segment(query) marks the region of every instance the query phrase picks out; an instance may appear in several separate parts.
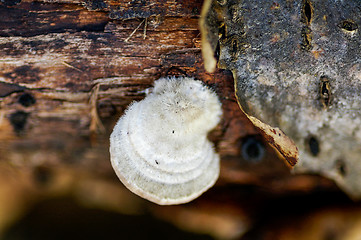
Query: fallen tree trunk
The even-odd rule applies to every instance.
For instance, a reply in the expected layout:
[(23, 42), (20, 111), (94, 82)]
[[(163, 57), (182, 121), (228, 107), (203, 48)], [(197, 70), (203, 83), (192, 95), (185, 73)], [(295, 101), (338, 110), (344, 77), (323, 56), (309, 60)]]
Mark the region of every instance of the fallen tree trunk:
[[(172, 75), (193, 77), (203, 81), (217, 92), (223, 104), (223, 118), (221, 123), (210, 136), (222, 158), (221, 176), (215, 193), (220, 190), (236, 202), (239, 198), (226, 186), (241, 185), (259, 186), (277, 194), (295, 191), (307, 192), (313, 189), (336, 189), (330, 181), (314, 176), (293, 176), (240, 110), (234, 96), (233, 79), (231, 72), (219, 70), (211, 74), (205, 72), (201, 55), (201, 41), (198, 23), (202, 3), (198, 1), (185, 1), (181, 3), (162, 1), (151, 3), (120, 1), (81, 1), (75, 0), (61, 1), (22, 1), (2, 0), (0, 7), (0, 90), (0, 155), (2, 171), (7, 173), (0, 179), (0, 185), (10, 188), (0, 198), (11, 200), (7, 196), (17, 190), (16, 196), (33, 195), (37, 197), (72, 188), (80, 173), (114, 182), (121, 188), (109, 163), (109, 135), (117, 119), (132, 101), (143, 99), (145, 92), (157, 78)], [(265, 150), (265, 155), (257, 162), (247, 159), (247, 154), (252, 154), (252, 148), (256, 147), (256, 154), (259, 146)], [(247, 150), (243, 147), (249, 139), (255, 139), (257, 143)], [(64, 169), (71, 169), (62, 178)], [(9, 182), (9, 178), (21, 179)], [(218, 194), (210, 193), (210, 199)]]

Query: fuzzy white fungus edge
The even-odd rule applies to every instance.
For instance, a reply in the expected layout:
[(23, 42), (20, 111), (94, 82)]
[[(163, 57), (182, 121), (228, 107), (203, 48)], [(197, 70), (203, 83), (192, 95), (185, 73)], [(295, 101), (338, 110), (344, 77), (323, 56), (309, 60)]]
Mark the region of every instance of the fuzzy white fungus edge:
[(116, 124), (110, 137), (110, 153), (112, 166), (122, 183), (130, 190), (141, 197), (162, 205), (186, 203), (196, 198), (211, 187), (218, 180), (220, 166), (218, 154), (214, 150), (213, 144), (207, 139), (207, 135), (218, 123), (222, 114), (221, 105), (216, 94), (201, 82), (188, 77), (180, 78), (162, 78), (156, 81), (152, 92), (147, 95), (142, 101), (132, 103)]

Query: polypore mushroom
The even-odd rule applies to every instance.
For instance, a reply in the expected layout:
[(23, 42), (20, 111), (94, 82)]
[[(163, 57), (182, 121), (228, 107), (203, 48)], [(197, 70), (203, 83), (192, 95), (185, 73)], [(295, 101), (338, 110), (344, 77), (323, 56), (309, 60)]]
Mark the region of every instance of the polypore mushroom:
[(219, 156), (215, 152), (212, 144), (207, 138), (207, 134), (218, 124), (221, 114), (221, 105), (215, 93), (198, 81), (191, 78), (171, 78), (162, 78), (156, 81), (153, 90), (143, 101), (132, 103), (116, 124), (110, 138), (110, 149), (111, 163), (118, 177), (127, 188), (139, 196), (161, 205), (178, 204), (189, 202), (197, 197), (214, 185), (219, 175)]

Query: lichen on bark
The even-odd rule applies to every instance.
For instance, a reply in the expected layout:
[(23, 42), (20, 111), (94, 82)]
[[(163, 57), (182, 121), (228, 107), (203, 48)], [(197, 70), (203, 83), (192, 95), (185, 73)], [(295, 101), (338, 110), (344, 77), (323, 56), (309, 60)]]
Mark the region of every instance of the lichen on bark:
[[(299, 150), (299, 162), (295, 168), (295, 172), (311, 172), (320, 174), (334, 179), (343, 190), (353, 197), (361, 199), (361, 166), (359, 162), (361, 155), (361, 66), (360, 59), (361, 51), (360, 24), (361, 6), (359, 1), (337, 1), (331, 0), (313, 1), (309, 0), (297, 1), (269, 1), (240, 0), (236, 1), (212, 1), (211, 7), (203, 15), (204, 22), (201, 26), (204, 41), (213, 47), (213, 55), (208, 52), (207, 56), (214, 56), (219, 67), (231, 70), (235, 79), (236, 95), (241, 108), (249, 115), (272, 127), (279, 128), (294, 141)], [(209, 25), (217, 23), (217, 28)], [(215, 35), (219, 39), (213, 41)]]

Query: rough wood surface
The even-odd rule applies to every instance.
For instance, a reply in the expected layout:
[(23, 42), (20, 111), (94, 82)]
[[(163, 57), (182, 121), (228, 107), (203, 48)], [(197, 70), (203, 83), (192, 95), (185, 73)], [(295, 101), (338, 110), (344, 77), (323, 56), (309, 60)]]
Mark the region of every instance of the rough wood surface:
[[(230, 203), (227, 212), (242, 211), (243, 206), (237, 205), (237, 201), (244, 197), (234, 193), (234, 186), (252, 186), (277, 195), (292, 192), (304, 193), (314, 189), (334, 190), (335, 186), (329, 181), (316, 176), (292, 175), (240, 110), (235, 99), (232, 74), (227, 71), (217, 70), (213, 75), (205, 72), (201, 55), (198, 22), (202, 1), (185, 1), (181, 3), (170, 1), (160, 1), (148, 3), (141, 1), (80, 1), (76, 0), (38, 1), (0, 0), (0, 161), (2, 172), (0, 187), (4, 187), (0, 195), (4, 202), (0, 212), (17, 214), (25, 205), (24, 196), (31, 196), (32, 200), (69, 192), (83, 197), (83, 201), (94, 202), (132, 212), (132, 204), (138, 205), (136, 198), (122, 188), (110, 166), (108, 149), (109, 145), (108, 137), (116, 121), (130, 102), (144, 98), (144, 90), (152, 86), (153, 81), (161, 77), (171, 75), (191, 76), (203, 81), (215, 90), (222, 101), (224, 114), (222, 122), (210, 136), (222, 158), (221, 176), (215, 189), (204, 196), (196, 206), (204, 206), (205, 216), (199, 208), (199, 218), (204, 220), (209, 213), (210, 207)], [(242, 145), (251, 135), (265, 145), (266, 155), (260, 162), (247, 161), (242, 155)], [(216, 236), (231, 237), (239, 233), (239, 216), (229, 218), (233, 228), (225, 233), (213, 226), (216, 221), (209, 221), (205, 231), (214, 230)], [(170, 217), (161, 211), (156, 214), (166, 219)], [(181, 215), (190, 210), (187, 206), (185, 212), (179, 207)], [(8, 198), (9, 194), (18, 197)]]
[[(243, 136), (256, 135), (256, 131), (240, 112), (234, 97), (232, 76), (227, 72), (205, 73), (200, 54), (200, 34), (198, 28), (198, 15), (201, 3), (195, 2), (184, 5), (176, 4), (167, 11), (167, 7), (172, 2), (165, 2), (164, 8), (155, 7), (156, 11), (146, 10), (139, 6), (134, 10), (124, 2), (118, 2), (118, 19), (114, 20), (110, 16), (115, 13), (107, 9), (115, 6), (113, 1), (104, 11), (90, 11), (80, 3), (62, 2), (53, 3), (37, 2), (22, 2), (14, 6), (1, 6), (2, 15), (5, 20), (1, 22), (0, 54), (1, 114), (0, 131), (2, 161), (12, 162), (17, 165), (72, 164), (98, 171), (111, 172), (108, 160), (108, 136), (116, 120), (131, 101), (144, 98), (144, 89), (152, 87), (152, 82), (160, 77), (170, 75), (187, 75), (203, 80), (217, 92), (222, 100), (224, 111), (223, 122), (211, 137), (216, 143), (220, 154), (225, 158), (240, 157), (240, 145)], [(131, 18), (124, 13), (125, 9), (138, 13), (134, 16), (146, 16), (146, 18)], [(125, 19), (120, 19), (123, 14)]]
[[(239, 104), (254, 124), (264, 130), (265, 136), (274, 142), (273, 146), (293, 165), (297, 159), (297, 164), (294, 168), (295, 173), (313, 172), (334, 180), (340, 188), (353, 198), (361, 198), (361, 170), (359, 162), (361, 154), (361, 132), (360, 128), (361, 116), (361, 67), (359, 59), (361, 54), (360, 21), (360, 0), (351, 0), (340, 3), (334, 0), (306, 1), (292, 0), (266, 1), (252, 0), (226, 1), (209, 0), (203, 5), (211, 7), (206, 11), (202, 11), (202, 44), (210, 49), (202, 47), (203, 54), (209, 58), (217, 56), (218, 67), (232, 71), (236, 84), (236, 94)], [(216, 62), (208, 60), (210, 70), (216, 66)], [(281, 135), (274, 134), (278, 128), (282, 131)]]

